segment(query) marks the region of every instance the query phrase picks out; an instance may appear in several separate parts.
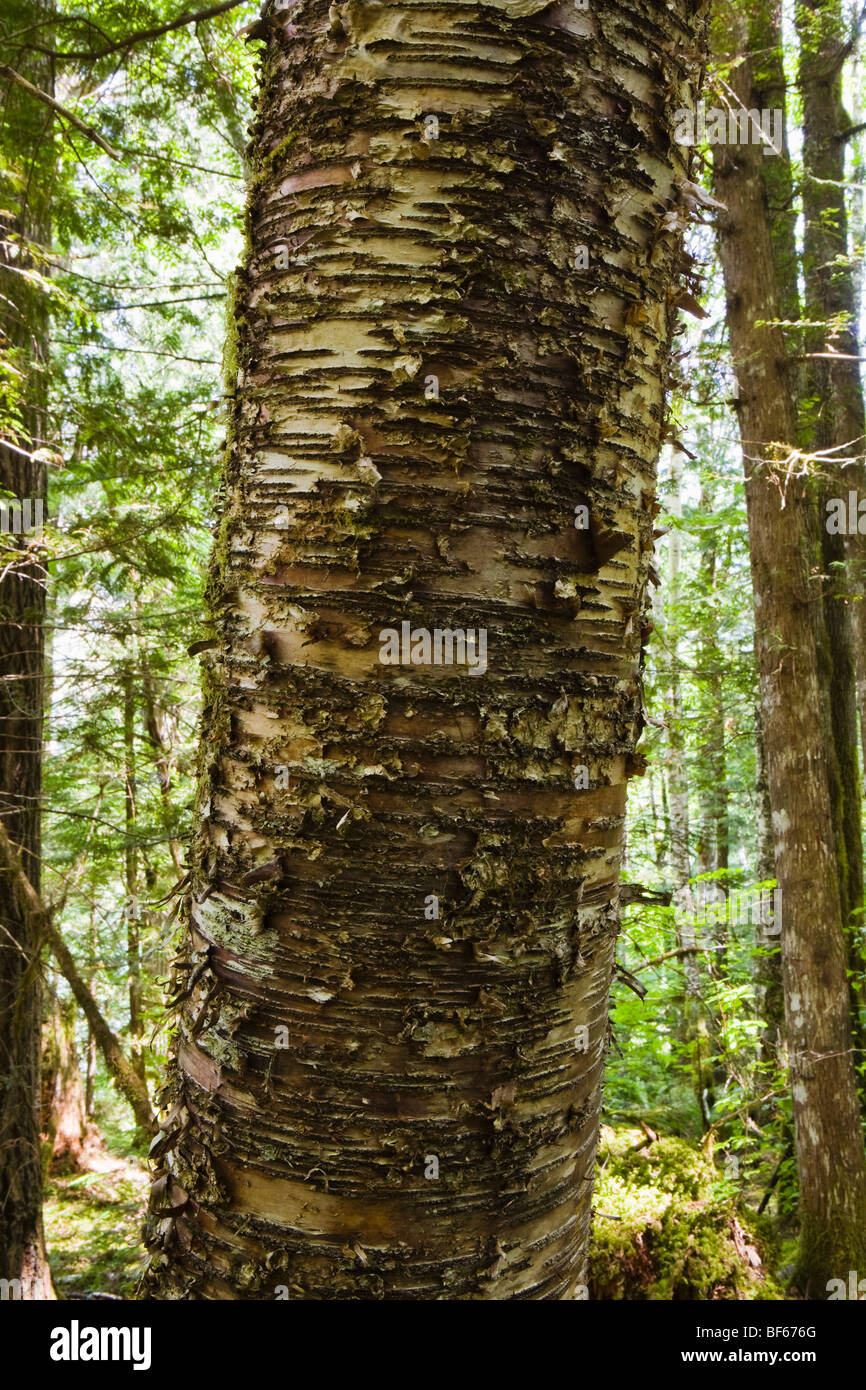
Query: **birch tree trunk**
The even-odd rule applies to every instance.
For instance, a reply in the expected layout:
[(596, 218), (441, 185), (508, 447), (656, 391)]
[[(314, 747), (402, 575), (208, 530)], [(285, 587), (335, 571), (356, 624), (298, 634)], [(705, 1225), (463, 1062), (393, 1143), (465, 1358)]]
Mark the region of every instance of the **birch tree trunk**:
[[(776, 876), (782, 893), (783, 919), (780, 943), (800, 1198), (799, 1278), (806, 1297), (825, 1297), (828, 1281), (866, 1262), (866, 1171), (852, 1051), (843, 918), (834, 849), (834, 830), (824, 758), (817, 656), (811, 607), (819, 598), (810, 576), (810, 501), (802, 474), (787, 468), (789, 442), (796, 438), (796, 410), (780, 319), (772, 234), (762, 170), (765, 157), (759, 145), (714, 148), (715, 188), (728, 210), (719, 217), (719, 246), (726, 287), (728, 326), (739, 386), (737, 406), (744, 458), (763, 721), (775, 845)], [(748, 109), (754, 106), (748, 44), (742, 17), (719, 9), (716, 53), (743, 57), (730, 76), (736, 98)]]
[[(188, 933), (178, 968), (178, 1027), (151, 1210), (150, 1298), (568, 1299), (582, 1296), (617, 912), (626, 780), (643, 765), (634, 748), (642, 724), (639, 677), (665, 386), (684, 221), (687, 151), (673, 141), (675, 111), (695, 102), (705, 7), (682, 0), (599, 0), (588, 11), (531, 0), (422, 6), (302, 3), (268, 18), (251, 164), (248, 259), (238, 279), (224, 495), (209, 587), (215, 654), (209, 655)], [(486, 665), (382, 664), (382, 632), (486, 631)]]

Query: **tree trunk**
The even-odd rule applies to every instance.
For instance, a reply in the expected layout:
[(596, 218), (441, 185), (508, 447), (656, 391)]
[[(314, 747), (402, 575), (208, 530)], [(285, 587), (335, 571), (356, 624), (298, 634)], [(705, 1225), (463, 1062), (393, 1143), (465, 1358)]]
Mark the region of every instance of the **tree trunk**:
[[(824, 1297), (828, 1280), (866, 1263), (866, 1172), (853, 1063), (843, 924), (827, 776), (814, 731), (821, 729), (820, 693), (811, 607), (817, 597), (810, 582), (809, 501), (802, 478), (785, 470), (786, 442), (795, 439), (797, 423), (780, 319), (771, 230), (762, 167), (766, 157), (759, 146), (714, 146), (716, 193), (729, 210), (719, 216), (719, 245), (726, 286), (728, 326), (739, 385), (737, 408), (743, 444), (762, 705), (775, 843), (776, 874), (784, 902), (781, 953), (799, 1181), (801, 1232), (798, 1271), (806, 1296)], [(749, 54), (744, 24), (726, 9), (719, 15), (718, 56)], [(755, 106), (748, 56), (730, 75), (735, 94), (746, 108)]]
[[(710, 948), (706, 956), (708, 987), (704, 1011), (707, 1040), (712, 1054), (702, 1068), (715, 1093), (723, 1087), (727, 1073), (724, 1036), (725, 1022), (719, 987), (728, 975), (729, 928), (728, 919), (728, 877), (730, 842), (728, 818), (727, 763), (725, 737), (725, 708), (722, 655), (719, 647), (718, 594), (725, 587), (726, 571), (719, 582), (716, 531), (710, 528), (702, 538), (701, 572), (706, 608), (700, 619), (701, 637), (698, 650), (701, 678), (707, 691), (704, 744), (700, 752), (703, 785), (701, 789), (702, 815), (703, 872), (714, 876), (700, 885), (701, 893), (703, 935)], [(707, 488), (703, 486), (700, 504), (703, 515), (712, 514), (713, 501)], [(705, 1122), (710, 1117), (705, 1105)]]
[[(660, 809), (656, 798), (655, 787), (655, 777), (651, 770), (648, 776), (648, 786), (651, 823), (650, 834), (653, 846), (653, 858), (659, 874), (663, 874), (668, 857), (667, 840), (667, 822), (663, 804)], [(662, 798), (664, 798), (664, 786), (662, 773)]]
[(24, 871), (19, 854), (0, 820), (0, 875), (9, 885), (16, 909), (26, 921), (26, 927), (38, 947), (47, 944), (94, 1033), (108, 1068), (118, 1088), (130, 1104), (137, 1122), (144, 1131), (152, 1134), (156, 1126), (150, 1107), (146, 1088), (125, 1056), (118, 1040), (108, 1025), (77, 968), (70, 952), (52, 919), (52, 915), (32, 886)]
[[(85, 1064), (85, 1114), (87, 1121), (92, 1121), (95, 1115), (94, 1100), (94, 1089), (96, 1073), (97, 1044), (92, 1025), (88, 1019), (88, 1025)], [(93, 995), (95, 973), (99, 950), (98, 934), (96, 926), (95, 900), (91, 897), (89, 921), (89, 943), (91, 964), (85, 983), (88, 992)]]
[(866, 538), (828, 527), (827, 499), (848, 497), (849, 488), (864, 494), (864, 409), (858, 353), (855, 286), (849, 262), (848, 225), (845, 184), (845, 142), (840, 137), (850, 124), (842, 100), (842, 73), (848, 27), (838, 0), (806, 0), (796, 9), (800, 42), (799, 82), (804, 114), (804, 267), (807, 319), (822, 326), (805, 337), (808, 350), (808, 397), (817, 404), (811, 424), (814, 449), (820, 453), (819, 516), (826, 591), (825, 610), (830, 650), (828, 689), (838, 759), (839, 799), (837, 850), (849, 942), (849, 963), (855, 1040), (860, 1049), (866, 1048), (866, 970), (862, 943), (863, 873), (861, 805), (857, 726), (857, 688), (860, 692), (861, 724), (866, 717)]
[[(0, 542), (0, 814), (10, 840), (18, 849), (31, 884), (38, 890), (40, 881), (40, 814), (43, 704), (43, 642), (46, 572), (40, 547), (37, 503), (44, 508), (46, 485), (42, 448), (46, 439), (48, 303), (44, 292), (23, 272), (33, 267), (33, 257), (49, 246), (53, 143), (50, 114), (16, 86), (3, 91), (2, 139), (15, 175), (0, 218), (0, 345), (11, 369), (4, 372), (0, 403), (0, 487), (4, 500), (15, 499), (28, 506), (6, 518)], [(41, 1201), (40, 1088), (41, 1004), (38, 955), (39, 945), (7, 874), (0, 875), (0, 1078), (0, 1278), (20, 1280), (24, 1299), (53, 1299), (42, 1234)], [(51, 18), (50, 4), (10, 0), (3, 15), (10, 30)], [(44, 88), (53, 82), (49, 60), (31, 54), (25, 75)], [(48, 43), (51, 29), (40, 29)]]
[(74, 1031), (75, 1011), (73, 1000), (63, 1006), (52, 991), (49, 1011), (43, 1028), (42, 1093), (43, 1172), (46, 1177), (53, 1162), (73, 1171), (82, 1166), (88, 1134), (84, 1092)]
[[(759, 1051), (759, 1060), (768, 1067), (778, 1066), (784, 1041), (784, 996), (782, 984), (781, 955), (778, 935), (767, 934), (762, 924), (765, 913), (761, 911), (756, 926), (755, 988), (756, 1010), (762, 1024)], [(758, 878), (761, 883), (775, 879), (775, 858), (762, 710), (758, 700), (756, 711), (756, 782)]]
[[(817, 650), (828, 780), (843, 917), (847, 925), (863, 894), (859, 775), (857, 748), (857, 699), (849, 577), (845, 576), (846, 538), (827, 533), (825, 500), (843, 488), (838, 454), (820, 461), (815, 510), (809, 514), (816, 570), (824, 575), (822, 602), (811, 605)], [(752, 96), (756, 108), (783, 112), (781, 158), (765, 158), (761, 168), (767, 199), (780, 314), (784, 324), (795, 325), (801, 319), (798, 255), (796, 237), (797, 207), (787, 134), (788, 85), (785, 72), (782, 8), (778, 0), (752, 0), (746, 8), (752, 69)], [(819, 167), (829, 154), (818, 134), (814, 117), (807, 117), (804, 155), (820, 177), (804, 179), (806, 220), (805, 272), (808, 322), (819, 322), (832, 312), (823, 295), (826, 274), (820, 268), (822, 251), (832, 256), (820, 220), (840, 198), (840, 189), (823, 186)], [(799, 433), (795, 442), (805, 450), (826, 448), (836, 416), (829, 400), (816, 417), (814, 403), (824, 400), (831, 387), (829, 364), (797, 354), (797, 361), (789, 362), (788, 377), (798, 415)], [(850, 978), (853, 1029), (858, 1046), (864, 1045), (856, 977)], [(824, 327), (797, 339), (819, 354), (828, 346)], [(849, 966), (862, 974), (862, 963), (855, 936), (848, 930)], [(825, 100), (813, 90), (805, 94), (806, 103)], [(834, 170), (824, 167), (829, 180)], [(829, 157), (834, 161), (839, 147)]]
[(147, 1087), (124, 1053), (121, 1044), (103, 1016), (95, 1000), (77, 969), (74, 960), (59, 931), (46, 913), (43, 923), (44, 937), (87, 1020), (102, 1054), (111, 1078), (119, 1092), (130, 1105), (137, 1125), (144, 1135), (153, 1135), (156, 1127), (155, 1118), (151, 1110)]
[[(683, 953), (681, 958), (684, 983), (683, 1004), (680, 1022), (680, 1038), (689, 1050), (695, 1097), (704, 1128), (709, 1128), (712, 1107), (711, 1052), (703, 1010), (700, 970), (697, 951), (697, 927), (698, 905), (692, 883), (689, 790), (686, 763), (678, 645), (676, 626), (679, 620), (681, 543), (679, 530), (675, 526), (670, 533), (668, 590), (671, 620), (666, 633), (670, 676), (666, 717), (669, 751), (668, 766), (671, 860), (673, 876), (677, 949)], [(681, 477), (682, 455), (673, 453), (671, 514), (681, 519)]]
[[(143, 707), (142, 711), (145, 739), (152, 750), (155, 770), (159, 783), (167, 828), (173, 826), (175, 819), (172, 797), (173, 738), (172, 733), (176, 728), (176, 719), (168, 709), (162, 707), (158, 699), (147, 650), (140, 652), (143, 695)], [(183, 867), (179, 842), (171, 835), (168, 841), (170, 853), (178, 881), (182, 880), (185, 872)]]
[(125, 828), (124, 869), (125, 901), (124, 911), (127, 940), (127, 980), (129, 1019), (128, 1028), (132, 1066), (146, 1087), (146, 1072), (143, 1048), (142, 995), (140, 939), (140, 906), (138, 876), (138, 856), (136, 840), (137, 800), (137, 786), (135, 752), (135, 694), (133, 669), (131, 665), (124, 675), (123, 685), (124, 701), (124, 782)]
[[(152, 1200), (150, 1296), (161, 1298), (564, 1299), (582, 1297), (614, 946), (625, 795), (641, 720), (638, 676), (682, 215), (686, 154), (672, 139), (675, 108), (693, 102), (702, 4), (598, 0), (591, 13), (524, 0), (413, 10), (394, 4), (332, 12), (321, 0), (270, 21), (252, 155), (248, 260), (237, 284), (237, 344), (228, 361), (235, 396), (209, 608), (220, 638), (207, 678), (188, 943), (160, 1171)], [(430, 664), (430, 633), (475, 629), (477, 662)], [(416, 631), (416, 665), (388, 664), (404, 622)]]
[[(703, 753), (706, 763), (706, 774), (709, 785), (706, 800), (706, 822), (705, 837), (711, 848), (711, 863), (715, 874), (716, 902), (727, 896), (730, 850), (725, 723), (726, 714), (723, 678), (725, 664), (719, 641), (718, 606), (730, 579), (728, 566), (724, 567), (719, 578), (715, 532), (711, 531), (704, 540), (702, 562), (703, 577), (707, 599), (707, 608), (700, 645), (700, 663), (708, 691), (708, 716)], [(726, 944), (720, 938), (719, 968), (722, 973), (726, 968)], [(705, 491), (701, 500), (701, 508), (712, 508), (712, 500)]]

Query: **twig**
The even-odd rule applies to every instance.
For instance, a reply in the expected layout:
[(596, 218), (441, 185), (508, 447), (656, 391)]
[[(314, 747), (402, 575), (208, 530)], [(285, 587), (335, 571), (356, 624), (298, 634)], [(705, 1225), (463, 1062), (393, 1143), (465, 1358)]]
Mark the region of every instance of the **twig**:
[(246, 0), (222, 0), (222, 2), (199, 11), (186, 11), (175, 19), (148, 29), (136, 31), (122, 39), (113, 41), (101, 49), (88, 51), (57, 51), (41, 45), (29, 45), (34, 51), (46, 53), (59, 62), (72, 61), (93, 61), (117, 52), (121, 52), (140, 43), (146, 42), (189, 24), (196, 24), (218, 16), (246, 2)]
[(634, 973), (638, 973), (646, 969), (653, 967), (673, 958), (694, 954), (700, 954), (702, 948), (690, 946), (671, 950), (636, 967)]

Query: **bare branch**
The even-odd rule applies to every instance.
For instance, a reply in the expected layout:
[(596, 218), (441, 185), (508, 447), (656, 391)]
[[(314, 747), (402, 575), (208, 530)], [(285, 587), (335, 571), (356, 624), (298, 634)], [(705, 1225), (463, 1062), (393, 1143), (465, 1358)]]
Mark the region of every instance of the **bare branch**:
[(52, 49), (35, 45), (30, 46), (33, 50), (47, 53), (58, 62), (83, 61), (94, 61), (114, 53), (123, 52), (140, 43), (146, 42), (188, 25), (199, 23), (218, 16), (248, 2), (248, 0), (221, 0), (221, 3), (196, 11), (186, 11), (175, 19), (154, 26), (148, 29), (136, 31), (124, 38), (113, 41), (99, 50), (58, 52)]
[(64, 106), (47, 93), (32, 84), (19, 73), (7, 65), (0, 65), (0, 76), (4, 76), (37, 100), (48, 106), (81, 133), (104, 150), (112, 158), (118, 161), (122, 158), (121, 154), (105, 141), (93, 127), (89, 126), (68, 108)]
[(0, 868), (10, 877), (12, 890), (22, 912), (29, 921), (34, 939), (39, 944), (47, 942), (76, 999), (90, 1024), (107, 1066), (118, 1089), (129, 1102), (138, 1125), (151, 1135), (155, 1132), (156, 1124), (145, 1084), (137, 1074), (125, 1055), (119, 1041), (102, 1014), (91, 992), (78, 971), (73, 958), (54, 923), (52, 913), (30, 882), (23, 868), (19, 852), (9, 839), (5, 826), (0, 822)]
[(634, 973), (638, 973), (649, 968), (659, 965), (668, 960), (689, 955), (700, 954), (701, 948), (697, 947), (684, 947), (672, 950), (652, 959), (647, 961), (636, 967)]

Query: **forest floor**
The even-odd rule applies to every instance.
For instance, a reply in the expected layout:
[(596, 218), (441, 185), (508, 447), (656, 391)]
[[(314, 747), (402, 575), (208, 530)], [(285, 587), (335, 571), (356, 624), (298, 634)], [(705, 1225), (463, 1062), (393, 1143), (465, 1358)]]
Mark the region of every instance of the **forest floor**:
[(88, 1159), (89, 1171), (51, 1176), (47, 1185), (44, 1212), (45, 1235), (55, 1287), (60, 1300), (79, 1300), (108, 1295), (132, 1300), (144, 1258), (141, 1234), (149, 1185), (146, 1165), (138, 1158), (122, 1158), (108, 1152)]

